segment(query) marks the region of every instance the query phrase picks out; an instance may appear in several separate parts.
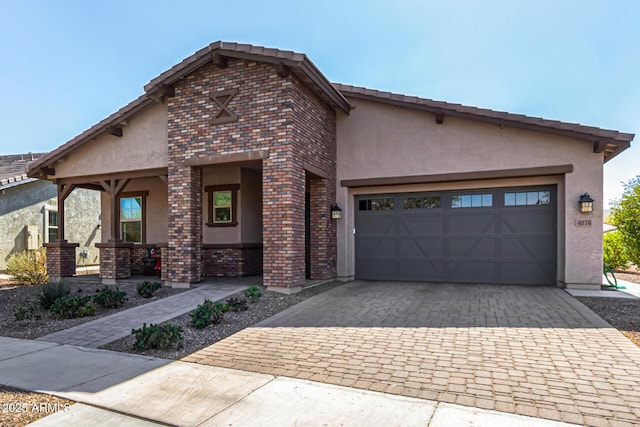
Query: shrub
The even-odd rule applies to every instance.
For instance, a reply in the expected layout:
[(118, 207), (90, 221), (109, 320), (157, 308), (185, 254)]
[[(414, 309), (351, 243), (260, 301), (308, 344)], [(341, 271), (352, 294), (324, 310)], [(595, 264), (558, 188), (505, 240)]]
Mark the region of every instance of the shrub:
[(245, 311), (248, 309), (248, 305), (246, 300), (241, 298), (233, 297), (229, 298), (225, 302), (230, 309), (231, 311), (236, 312)]
[(204, 304), (198, 305), (196, 309), (190, 312), (190, 314), (192, 321), (192, 326), (197, 329), (202, 329), (212, 324), (217, 324), (221, 322), (224, 314), (230, 310), (230, 307), (226, 304), (218, 302), (213, 303), (210, 299), (205, 299)]
[(603, 257), (605, 265), (613, 269), (623, 268), (627, 266), (630, 262), (623, 238), (622, 234), (619, 231), (615, 230), (605, 233), (603, 236)]
[(7, 262), (7, 272), (17, 284), (24, 285), (33, 285), (47, 283), (49, 279), (46, 272), (46, 253), (44, 249), (34, 251), (25, 251), (12, 255)]
[(70, 289), (65, 283), (61, 282), (54, 282), (45, 284), (41, 288), (41, 290), (39, 298), (41, 307), (45, 309), (50, 309), (54, 302), (59, 298), (70, 295)]
[(97, 291), (96, 295), (93, 296), (93, 302), (105, 308), (116, 308), (124, 304), (125, 301), (127, 300), (125, 291), (121, 291), (118, 287), (113, 288), (108, 286), (104, 286), (103, 288)]
[(262, 296), (262, 292), (259, 286), (252, 286), (246, 290), (244, 294), (246, 298), (248, 298), (252, 303), (256, 303), (260, 298)]
[(70, 296), (64, 296), (57, 299), (50, 308), (51, 313), (62, 319), (90, 316), (95, 314), (95, 306), (90, 302), (92, 297), (88, 296), (83, 297), (79, 296), (72, 297)]
[(37, 321), (41, 319), (41, 317), (36, 306), (32, 301), (28, 301), (17, 304), (14, 308), (14, 315), (16, 321), (29, 320), (35, 320)]
[(154, 348), (165, 349), (174, 344), (179, 348), (182, 346), (183, 336), (183, 329), (178, 325), (173, 325), (168, 322), (162, 325), (154, 324), (143, 324), (142, 328), (136, 329), (132, 329), (132, 333), (135, 337), (134, 349), (143, 350), (150, 348)]
[(136, 285), (136, 289), (138, 294), (145, 298), (151, 298), (157, 289), (158, 290), (162, 285), (158, 282), (151, 282), (145, 281)]

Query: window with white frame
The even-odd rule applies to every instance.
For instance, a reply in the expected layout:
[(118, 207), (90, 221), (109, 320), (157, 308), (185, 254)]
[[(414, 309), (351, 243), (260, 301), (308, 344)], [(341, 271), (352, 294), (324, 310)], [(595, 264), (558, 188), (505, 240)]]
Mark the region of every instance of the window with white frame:
[(44, 233), (45, 243), (49, 243), (57, 241), (58, 225), (58, 210), (57, 206), (45, 206), (44, 215)]

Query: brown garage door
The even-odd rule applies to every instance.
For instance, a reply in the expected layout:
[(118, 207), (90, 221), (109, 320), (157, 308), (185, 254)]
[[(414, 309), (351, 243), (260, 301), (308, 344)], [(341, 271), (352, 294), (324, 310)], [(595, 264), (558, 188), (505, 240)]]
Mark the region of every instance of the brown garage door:
[(556, 284), (556, 187), (513, 188), (424, 193), (382, 194), (356, 197), (355, 233), (356, 279), (476, 283)]

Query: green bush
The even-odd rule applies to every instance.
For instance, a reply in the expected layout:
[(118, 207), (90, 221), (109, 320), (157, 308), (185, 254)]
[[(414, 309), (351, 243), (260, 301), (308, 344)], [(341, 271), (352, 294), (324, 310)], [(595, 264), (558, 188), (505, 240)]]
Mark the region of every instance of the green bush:
[(230, 311), (230, 307), (226, 304), (218, 302), (213, 303), (210, 299), (205, 299), (204, 304), (198, 305), (196, 309), (190, 312), (190, 314), (192, 321), (192, 326), (197, 329), (202, 329), (212, 324), (217, 324), (221, 322), (225, 312)]
[(143, 350), (150, 348), (154, 348), (165, 349), (174, 344), (179, 348), (182, 346), (183, 336), (183, 329), (178, 325), (173, 325), (168, 322), (162, 325), (152, 324), (143, 324), (142, 328), (136, 329), (132, 329), (132, 333), (135, 337), (134, 349)]
[(162, 285), (158, 282), (151, 282), (145, 281), (136, 285), (136, 289), (138, 294), (145, 298), (151, 298), (157, 289), (158, 290)]
[(59, 298), (70, 295), (70, 291), (69, 286), (62, 282), (55, 282), (42, 285), (41, 290), (39, 297), (41, 307), (45, 309), (50, 309), (54, 302)]
[(231, 311), (236, 312), (245, 311), (248, 309), (248, 305), (246, 300), (241, 298), (233, 297), (231, 297), (225, 301), (225, 304), (229, 307)]
[(248, 298), (251, 302), (255, 303), (259, 300), (262, 295), (262, 292), (259, 286), (252, 286), (246, 290), (244, 294), (246, 298)]
[(93, 302), (105, 308), (117, 308), (124, 304), (127, 299), (126, 296), (126, 292), (121, 290), (117, 287), (113, 288), (108, 286), (104, 286), (103, 288), (97, 291), (93, 298)]
[(7, 264), (7, 272), (17, 284), (24, 285), (33, 285), (47, 283), (49, 279), (46, 272), (46, 253), (44, 249), (33, 251), (25, 251), (15, 254), (8, 259)]
[(603, 254), (604, 264), (613, 269), (617, 269), (627, 267), (630, 261), (622, 235), (619, 231), (616, 230), (605, 233), (603, 236)]
[(62, 319), (84, 317), (94, 315), (96, 308), (91, 302), (91, 296), (86, 296), (82, 297), (78, 296), (73, 297), (69, 296), (64, 296), (57, 299), (50, 308), (51, 313)]
[(16, 321), (29, 320), (40, 320), (41, 316), (38, 311), (38, 309), (34, 303), (29, 301), (17, 304), (14, 308), (14, 315)]

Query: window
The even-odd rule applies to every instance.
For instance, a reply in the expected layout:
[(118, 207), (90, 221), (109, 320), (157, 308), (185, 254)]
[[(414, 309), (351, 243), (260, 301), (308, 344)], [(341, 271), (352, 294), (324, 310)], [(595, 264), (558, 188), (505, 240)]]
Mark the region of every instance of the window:
[(208, 195), (208, 221), (206, 225), (212, 227), (228, 227), (237, 225), (237, 192), (240, 186), (237, 184), (232, 185), (226, 185), (206, 186), (205, 189)]
[(470, 195), (456, 195), (452, 196), (451, 203), (451, 208), (468, 208), (489, 207), (493, 206), (493, 194), (472, 194)]
[(375, 198), (373, 199), (367, 199), (359, 201), (359, 211), (371, 211), (390, 210), (394, 209), (394, 198)]
[(431, 209), (440, 208), (440, 196), (426, 196), (424, 197), (405, 197), (404, 202), (403, 209)]
[(58, 225), (58, 214), (57, 207), (53, 206), (45, 206), (45, 242), (48, 243), (55, 242), (57, 239)]
[(505, 193), (504, 198), (504, 206), (519, 206), (542, 205), (547, 205), (551, 203), (550, 191), (529, 191), (527, 192), (513, 192)]
[(144, 243), (146, 238), (145, 233), (145, 205), (147, 192), (139, 193), (124, 193), (120, 196), (119, 201), (120, 233), (120, 237), (124, 242), (139, 243)]

